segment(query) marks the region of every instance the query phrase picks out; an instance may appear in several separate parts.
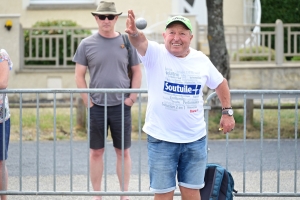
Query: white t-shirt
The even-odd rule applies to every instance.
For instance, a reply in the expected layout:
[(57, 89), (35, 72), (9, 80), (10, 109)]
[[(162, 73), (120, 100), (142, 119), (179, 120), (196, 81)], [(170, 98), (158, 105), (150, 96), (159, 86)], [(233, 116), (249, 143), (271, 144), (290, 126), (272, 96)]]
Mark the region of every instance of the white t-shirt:
[(139, 56), (145, 67), (145, 71), (147, 79), (148, 91), (148, 102), (145, 123), (143, 127), (143, 131), (155, 138), (166, 141), (177, 143), (187, 143), (195, 141), (206, 135), (206, 125), (204, 120), (203, 99), (203, 88), (206, 84), (210, 89), (215, 89), (223, 80), (223, 76), (215, 67), (211, 62), (208, 57), (201, 52), (191, 48), (188, 56), (181, 58), (176, 57), (169, 53), (163, 44), (159, 44), (149, 40), (147, 52), (145, 56)]
[[(0, 123), (3, 123), (3, 114), (4, 108), (3, 110), (3, 105), (5, 105), (5, 115), (4, 117), (5, 121), (10, 118), (9, 104), (7, 95), (0, 90)], [(13, 64), (8, 54), (5, 49), (0, 49), (0, 62), (6, 61), (8, 62), (8, 66), (11, 71)]]

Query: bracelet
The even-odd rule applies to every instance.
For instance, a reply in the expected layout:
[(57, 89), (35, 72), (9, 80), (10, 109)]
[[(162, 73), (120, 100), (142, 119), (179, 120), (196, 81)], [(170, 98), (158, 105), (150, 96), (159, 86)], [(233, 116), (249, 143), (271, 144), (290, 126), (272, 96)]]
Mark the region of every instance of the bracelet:
[(138, 30), (135, 34), (130, 34), (131, 37), (137, 37), (139, 34)]
[(133, 103), (135, 103), (132, 98), (128, 97), (132, 102)]
[(226, 107), (222, 108), (222, 110), (231, 109), (233, 108), (231, 107)]

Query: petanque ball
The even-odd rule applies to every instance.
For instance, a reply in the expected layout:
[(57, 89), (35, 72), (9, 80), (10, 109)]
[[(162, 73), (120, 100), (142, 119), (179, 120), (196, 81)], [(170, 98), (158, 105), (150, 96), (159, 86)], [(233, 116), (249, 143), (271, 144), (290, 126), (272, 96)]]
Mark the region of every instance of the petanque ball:
[(147, 21), (143, 18), (139, 18), (137, 19), (136, 19), (135, 23), (137, 28), (141, 30), (146, 28), (147, 24)]

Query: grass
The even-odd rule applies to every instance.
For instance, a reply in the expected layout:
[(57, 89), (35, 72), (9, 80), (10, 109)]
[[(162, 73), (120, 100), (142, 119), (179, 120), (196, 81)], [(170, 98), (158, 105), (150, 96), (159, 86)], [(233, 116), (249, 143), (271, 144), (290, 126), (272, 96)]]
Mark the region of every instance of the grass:
[[(53, 108), (40, 108), (38, 113), (39, 117), (39, 121), (37, 121), (37, 110), (34, 108), (22, 108), (22, 124), (20, 124), (20, 110), (17, 108), (11, 108), (11, 140), (19, 140), (22, 136), (22, 140), (31, 141), (39, 139), (40, 140), (52, 140), (56, 137), (56, 140), (69, 140), (71, 136), (75, 140), (86, 140), (86, 132), (85, 128), (81, 128), (76, 125), (76, 109), (74, 108), (72, 117), (70, 117), (70, 108), (57, 108), (56, 113), (56, 122), (54, 122)], [(261, 125), (263, 132), (263, 138), (268, 139), (277, 138), (279, 129), (278, 122), (278, 115), (280, 118), (280, 138), (295, 138), (295, 118), (296, 114), (294, 109), (281, 109), (279, 115), (277, 109), (265, 109), (263, 113), (263, 126), (261, 123), (261, 109), (254, 109), (253, 122), (254, 123), (246, 125), (246, 138), (252, 139), (256, 139), (260, 138), (261, 132)], [(145, 104), (141, 108), (141, 112), (139, 112), (138, 104), (132, 107), (132, 139), (135, 140), (139, 138), (144, 139), (146, 138), (146, 134), (142, 132), (141, 128), (144, 123), (146, 108)], [(209, 112), (209, 139), (225, 139), (226, 136), (218, 130), (219, 126), (219, 122), (221, 115), (220, 111), (213, 110)], [(234, 109), (235, 113), (234, 116), (236, 123), (235, 129), (229, 133), (229, 138), (234, 139), (242, 139), (244, 136), (244, 121), (243, 116), (244, 114), (242, 109)], [(300, 114), (298, 110), (298, 124), (297, 137), (300, 138)], [(20, 135), (20, 130), (22, 130), (22, 135)], [(141, 126), (139, 126), (139, 122), (141, 122)], [(73, 124), (72, 129), (71, 128), (71, 123)]]
[[(70, 136), (77, 140), (82, 140), (86, 139), (86, 134), (84, 130), (76, 128), (76, 111), (74, 108), (72, 119), (70, 116), (70, 108), (57, 108), (56, 113), (56, 122), (54, 122), (54, 110), (50, 108), (44, 108), (40, 109), (38, 114), (37, 113), (36, 109), (30, 108), (22, 108), (22, 114), (21, 125), (20, 122), (20, 110), (15, 108), (12, 109), (10, 109), (11, 115), (11, 140), (18, 140), (22, 137), (23, 141), (24, 140), (28, 141), (37, 140), (37, 134), (40, 140), (52, 140), (55, 138), (58, 140), (63, 140), (70, 139)], [(73, 128), (71, 130), (71, 119), (73, 124)], [(39, 116), (39, 120), (37, 122), (37, 114)], [(22, 128), (22, 135), (20, 135), (20, 131)]]
[[(278, 130), (280, 130), (280, 138), (285, 139), (295, 138), (295, 123), (296, 119), (295, 110), (289, 109), (280, 110), (280, 115), (278, 115), (278, 110), (274, 109), (265, 109), (262, 114), (260, 109), (254, 109), (253, 118), (253, 124), (246, 124), (246, 129), (245, 138), (250, 139), (257, 139), (261, 137), (261, 132), (264, 139), (271, 139), (278, 138)], [(244, 113), (242, 109), (236, 109), (234, 115), (235, 120), (236, 124), (235, 129), (229, 133), (229, 138), (234, 139), (240, 139), (244, 138)], [(209, 118), (209, 139), (223, 139), (225, 138), (224, 134), (220, 134), (218, 130), (221, 113), (212, 111), (211, 110)], [(298, 110), (298, 118), (297, 138), (300, 138), (300, 122), (299, 118), (300, 114)], [(280, 128), (278, 121), (278, 116), (280, 116)], [(261, 123), (261, 118), (263, 118), (263, 123)]]

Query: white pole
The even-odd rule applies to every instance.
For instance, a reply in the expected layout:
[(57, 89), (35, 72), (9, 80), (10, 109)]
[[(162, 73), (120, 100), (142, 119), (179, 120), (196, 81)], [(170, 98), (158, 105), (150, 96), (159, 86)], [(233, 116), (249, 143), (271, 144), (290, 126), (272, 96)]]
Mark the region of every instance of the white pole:
[(284, 52), (284, 43), (283, 24), (281, 20), (279, 19), (277, 19), (276, 22), (276, 28), (275, 45), (276, 59), (276, 63), (279, 67), (280, 66), (283, 64)]

